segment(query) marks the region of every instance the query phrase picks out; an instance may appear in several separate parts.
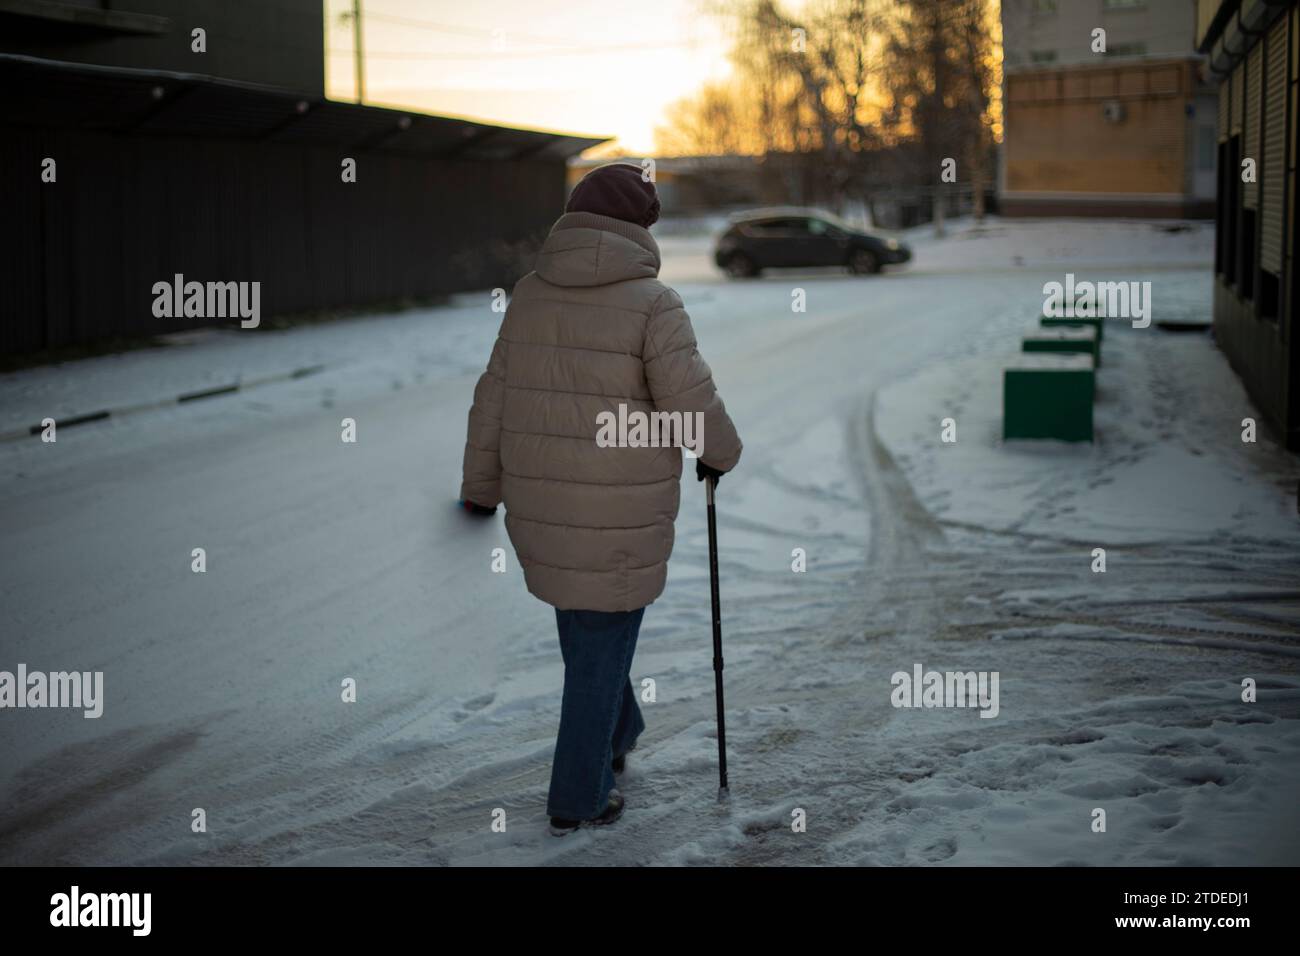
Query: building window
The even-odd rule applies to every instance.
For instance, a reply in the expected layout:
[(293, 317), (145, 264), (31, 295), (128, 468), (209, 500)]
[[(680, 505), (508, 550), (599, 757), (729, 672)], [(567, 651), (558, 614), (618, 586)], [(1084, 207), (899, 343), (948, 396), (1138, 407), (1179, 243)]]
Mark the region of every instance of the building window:
[(1243, 207), (1241, 211), (1240, 239), (1238, 247), (1239, 258), (1238, 269), (1238, 293), (1241, 298), (1251, 301), (1254, 297), (1254, 290), (1256, 267), (1256, 248), (1258, 240), (1257, 213), (1255, 209)]
[(1262, 269), (1259, 273), (1259, 293), (1256, 303), (1256, 313), (1261, 319), (1276, 320), (1278, 316), (1280, 285), (1279, 276)]
[(1147, 54), (1147, 47), (1144, 42), (1112, 43), (1106, 51), (1107, 55), (1121, 57), (1141, 56)]
[(1057, 54), (1055, 50), (1037, 50), (1035, 51), (1030, 51), (1029, 58), (1031, 63), (1044, 64), (1054, 63), (1057, 58)]

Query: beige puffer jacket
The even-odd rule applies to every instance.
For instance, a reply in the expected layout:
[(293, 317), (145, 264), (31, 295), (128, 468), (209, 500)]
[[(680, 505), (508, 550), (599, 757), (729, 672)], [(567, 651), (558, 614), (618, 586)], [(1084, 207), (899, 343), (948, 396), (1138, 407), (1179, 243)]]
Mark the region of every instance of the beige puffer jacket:
[(702, 461), (724, 472), (736, 465), (743, 448), (702, 357), (680, 296), (659, 281), (660, 251), (648, 230), (622, 220), (580, 211), (560, 217), (541, 249), (535, 270), (517, 283), (486, 370), (477, 383), (470, 412), (463, 470), (462, 499), (487, 506), (506, 503), (506, 525), (531, 593), (560, 609), (623, 611), (645, 607), (663, 592), (679, 503), (682, 454), (680, 447), (602, 447), (597, 444), (598, 413), (626, 411), (702, 413)]

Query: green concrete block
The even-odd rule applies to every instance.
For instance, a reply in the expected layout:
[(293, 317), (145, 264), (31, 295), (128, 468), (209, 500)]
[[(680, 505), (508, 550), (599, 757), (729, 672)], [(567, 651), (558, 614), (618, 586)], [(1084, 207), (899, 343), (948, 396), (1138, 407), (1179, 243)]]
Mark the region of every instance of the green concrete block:
[(1097, 336), (1096, 330), (1087, 326), (1036, 329), (1025, 334), (1022, 344), (1023, 352), (1053, 352), (1090, 354), (1096, 367), (1100, 365), (1100, 341)]
[(1102, 341), (1104, 337), (1104, 329), (1102, 317), (1044, 317), (1039, 320), (1043, 328), (1070, 327), (1090, 326), (1096, 329), (1098, 341)]
[(1067, 441), (1093, 441), (1093, 402), (1095, 390), (1095, 370), (1091, 357), (1086, 354), (1062, 352), (1027, 352), (1013, 358), (1004, 370), (1004, 439), (1046, 438)]

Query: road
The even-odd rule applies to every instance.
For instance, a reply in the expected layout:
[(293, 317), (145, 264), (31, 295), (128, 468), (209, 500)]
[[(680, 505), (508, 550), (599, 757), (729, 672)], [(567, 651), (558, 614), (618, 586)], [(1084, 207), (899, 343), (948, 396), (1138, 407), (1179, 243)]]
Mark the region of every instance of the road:
[[(285, 354), (327, 360), (317, 376), (60, 433), (58, 443), (20, 442), (0, 447), (4, 657), (0, 667), (104, 672), (105, 714), (28, 709), (0, 713), (0, 863), (204, 864), (1125, 862), (1191, 813), (1176, 752), (1135, 770), (1121, 746), (1116, 802), (1167, 794), (1136, 844), (1089, 844), (1087, 825), (1063, 837), (1054, 815), (1104, 798), (1069, 776), (1069, 747), (1093, 744), (1103, 761), (1111, 723), (1130, 729), (1147, 698), (1163, 698), (1149, 724), (1171, 728), (1204, 778), (1230, 784), (1214, 752), (1245, 745), (1229, 732), (1196, 741), (1197, 721), (1171, 722), (1207, 680), (1203, 659), (1158, 645), (1025, 641), (1012, 653), (984, 639), (1007, 615), (969, 612), (1029, 575), (1066, 574), (1059, 547), (941, 528), (917, 499), (872, 430), (873, 396), (892, 380), (963, 355), (1010, 314), (1034, 314), (1045, 271), (1008, 269), (985, 276), (923, 268), (871, 278), (793, 274), (732, 283), (714, 274), (698, 242), (666, 243), (664, 278), (678, 286), (746, 448), (740, 468), (718, 488), (732, 801), (717, 805), (703, 490), (688, 481), (666, 594), (647, 611), (632, 677), (655, 682), (646, 735), (624, 782), (629, 811), (617, 828), (558, 841), (544, 835), (544, 801), (562, 677), (551, 609), (527, 595), (500, 519), (476, 522), (454, 509), (468, 401), (499, 321), (487, 293), (429, 312), (296, 328), (276, 335)], [(929, 660), (1017, 672), (1025, 705), (989, 727), (969, 713), (900, 711), (889, 705), (889, 674)], [(1297, 747), (1291, 690), (1270, 747)], [(982, 828), (1037, 837), (987, 846), (966, 837)], [(1024, 791), (1017, 811), (965, 791)], [(1263, 576), (1264, 584), (1292, 587), (1297, 569), (1284, 561)], [(1218, 845), (1203, 852), (1168, 847), (1167, 861), (1217, 860)], [(340, 441), (341, 418), (356, 419), (358, 442)], [(791, 573), (793, 548), (808, 552), (808, 573)], [(191, 572), (191, 550), (206, 549), (207, 572)], [(807, 811), (808, 833), (790, 832), (795, 808)], [(509, 553), (505, 574), (490, 570), (495, 547)], [(791, 311), (793, 288), (806, 290), (807, 312)], [(1061, 672), (1083, 667), (1091, 678), (1064, 682)], [(1296, 863), (1294, 842), (1268, 851)], [(341, 683), (355, 680), (356, 702), (342, 701)], [(1185, 276), (1152, 266), (1156, 284)], [(506, 832), (491, 829), (495, 809), (505, 810)], [(203, 809), (207, 832), (192, 831), (196, 809)]]

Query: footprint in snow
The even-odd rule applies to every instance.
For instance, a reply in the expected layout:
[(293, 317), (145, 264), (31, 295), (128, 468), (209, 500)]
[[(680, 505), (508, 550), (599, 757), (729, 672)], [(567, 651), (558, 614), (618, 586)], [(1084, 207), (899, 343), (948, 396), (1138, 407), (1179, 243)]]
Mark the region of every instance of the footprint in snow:
[(487, 693), (466, 701), (452, 715), (453, 719), (459, 722), (467, 719), (474, 713), (481, 710), (491, 704), (495, 699), (495, 693)]

